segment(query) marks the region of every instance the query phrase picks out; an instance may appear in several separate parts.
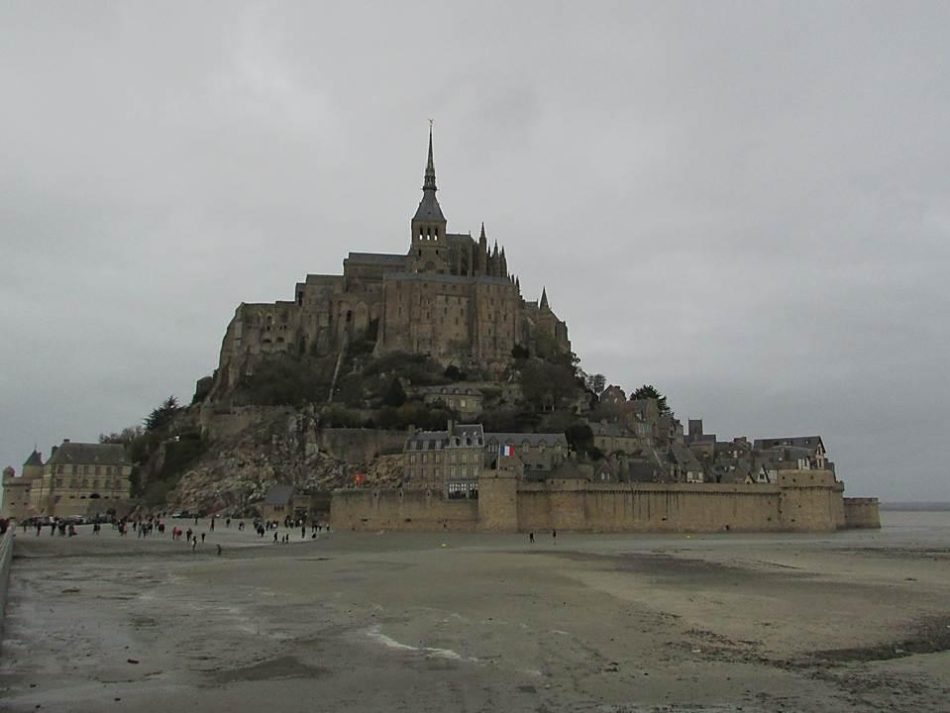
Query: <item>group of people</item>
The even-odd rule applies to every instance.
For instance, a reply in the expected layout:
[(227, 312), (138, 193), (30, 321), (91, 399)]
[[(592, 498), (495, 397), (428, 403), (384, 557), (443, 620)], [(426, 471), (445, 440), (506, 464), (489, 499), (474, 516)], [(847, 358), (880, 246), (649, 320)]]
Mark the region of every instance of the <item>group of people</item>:
[[(57, 518), (50, 520), (47, 524), (37, 519), (32, 524), (35, 529), (35, 533), (38, 537), (42, 532), (43, 527), (48, 525), (51, 536), (55, 536), (58, 532), (60, 536), (67, 536), (72, 537), (77, 535), (75, 523), (67, 521), (66, 519)], [(28, 523), (25, 521), (21, 524), (25, 532)]]
[[(309, 538), (313, 540), (318, 539), (321, 533), (330, 531), (329, 525), (322, 522), (308, 521), (303, 518), (294, 519), (287, 517), (284, 521), (253, 519), (252, 525), (257, 535), (262, 538), (269, 531), (273, 531), (273, 543), (290, 543), (294, 529), (299, 528), (301, 540)], [(103, 521), (111, 524), (113, 530), (118, 532), (120, 536), (128, 536), (130, 529), (139, 538), (146, 538), (156, 534), (163, 535), (166, 531), (166, 524), (161, 515), (130, 516), (109, 519), (98, 517), (93, 521), (93, 535), (100, 535)], [(194, 524), (184, 529), (177, 525), (171, 525), (170, 532), (172, 541), (185, 541), (193, 552), (215, 531), (217, 516), (211, 516), (206, 531), (198, 531), (200, 517), (194, 517)], [(36, 527), (36, 535), (40, 535), (43, 527), (49, 526), (51, 535), (74, 536), (78, 534), (74, 523), (66, 519), (34, 518), (20, 522), (25, 532), (28, 525)], [(246, 527), (244, 519), (237, 521), (237, 530), (242, 533)], [(232, 524), (232, 517), (222, 518), (226, 528), (230, 528)], [(217, 555), (222, 554), (222, 546), (216, 543)], [(282, 524), (285, 531), (280, 533)]]

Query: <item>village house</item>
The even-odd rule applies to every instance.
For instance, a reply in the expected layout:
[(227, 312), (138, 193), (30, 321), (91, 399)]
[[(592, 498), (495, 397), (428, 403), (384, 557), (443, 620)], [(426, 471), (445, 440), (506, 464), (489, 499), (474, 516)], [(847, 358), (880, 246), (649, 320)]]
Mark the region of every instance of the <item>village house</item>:
[(754, 451), (771, 452), (773, 461), (782, 464), (788, 465), (788, 469), (792, 469), (793, 463), (796, 469), (828, 469), (833, 470), (833, 464), (828, 462), (824, 445), (821, 436), (808, 436), (804, 437), (788, 437), (756, 439), (753, 444)]
[(432, 407), (444, 407), (454, 412), (463, 420), (468, 420), (482, 413), (484, 400), (482, 393), (478, 390), (469, 386), (455, 385), (414, 387), (409, 390), (410, 395), (421, 397), (426, 405)]
[(444, 493), (447, 498), (477, 497), (477, 480), (482, 470), (496, 468), (500, 457), (506, 453), (510, 456), (516, 454), (526, 473), (550, 473), (567, 460), (569, 449), (564, 433), (485, 433), (482, 424), (456, 424), (450, 421), (445, 431), (418, 431), (411, 434), (407, 440), (404, 452), (404, 487)]

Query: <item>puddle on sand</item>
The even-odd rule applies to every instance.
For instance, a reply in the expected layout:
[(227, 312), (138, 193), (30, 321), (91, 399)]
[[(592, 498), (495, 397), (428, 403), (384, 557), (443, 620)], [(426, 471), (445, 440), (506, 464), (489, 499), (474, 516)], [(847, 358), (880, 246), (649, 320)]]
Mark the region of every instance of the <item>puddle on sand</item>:
[(284, 656), (263, 661), (244, 667), (210, 672), (206, 674), (220, 684), (226, 684), (234, 682), (259, 681), (298, 678), (318, 678), (328, 673), (327, 669), (308, 665), (301, 662), (293, 656)]

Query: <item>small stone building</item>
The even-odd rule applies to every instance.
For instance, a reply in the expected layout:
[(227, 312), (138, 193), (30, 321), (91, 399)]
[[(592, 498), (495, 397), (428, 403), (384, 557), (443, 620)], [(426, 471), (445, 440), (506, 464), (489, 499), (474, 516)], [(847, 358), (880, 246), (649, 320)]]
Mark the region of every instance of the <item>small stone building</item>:
[(306, 502), (302, 506), (303, 513), (298, 513), (297, 505), (302, 499), (298, 497), (293, 486), (285, 484), (279, 484), (271, 487), (268, 491), (261, 509), (262, 517), (268, 521), (282, 522), (288, 517), (293, 520), (299, 517), (306, 517), (308, 508)]

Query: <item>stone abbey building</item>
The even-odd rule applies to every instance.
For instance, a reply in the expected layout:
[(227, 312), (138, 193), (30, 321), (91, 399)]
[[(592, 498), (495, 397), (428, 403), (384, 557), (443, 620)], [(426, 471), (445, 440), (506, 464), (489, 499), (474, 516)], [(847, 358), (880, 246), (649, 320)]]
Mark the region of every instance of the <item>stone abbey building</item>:
[(467, 234), (450, 233), (438, 199), (430, 129), (422, 199), (411, 221), (408, 251), (398, 254), (350, 253), (344, 261), (342, 275), (310, 274), (296, 286), (294, 300), (262, 304), (241, 303), (229, 325), (222, 346), (213, 394), (226, 393), (261, 360), (272, 354), (289, 352), (334, 355), (356, 340), (372, 342), (377, 355), (398, 351), (428, 355), (446, 366), (500, 370), (510, 361), (513, 347), (571, 349), (566, 326), (551, 310), (545, 292), (537, 302), (522, 299), (519, 281), (509, 272), (504, 248), (489, 247), (483, 224), (478, 240)]

